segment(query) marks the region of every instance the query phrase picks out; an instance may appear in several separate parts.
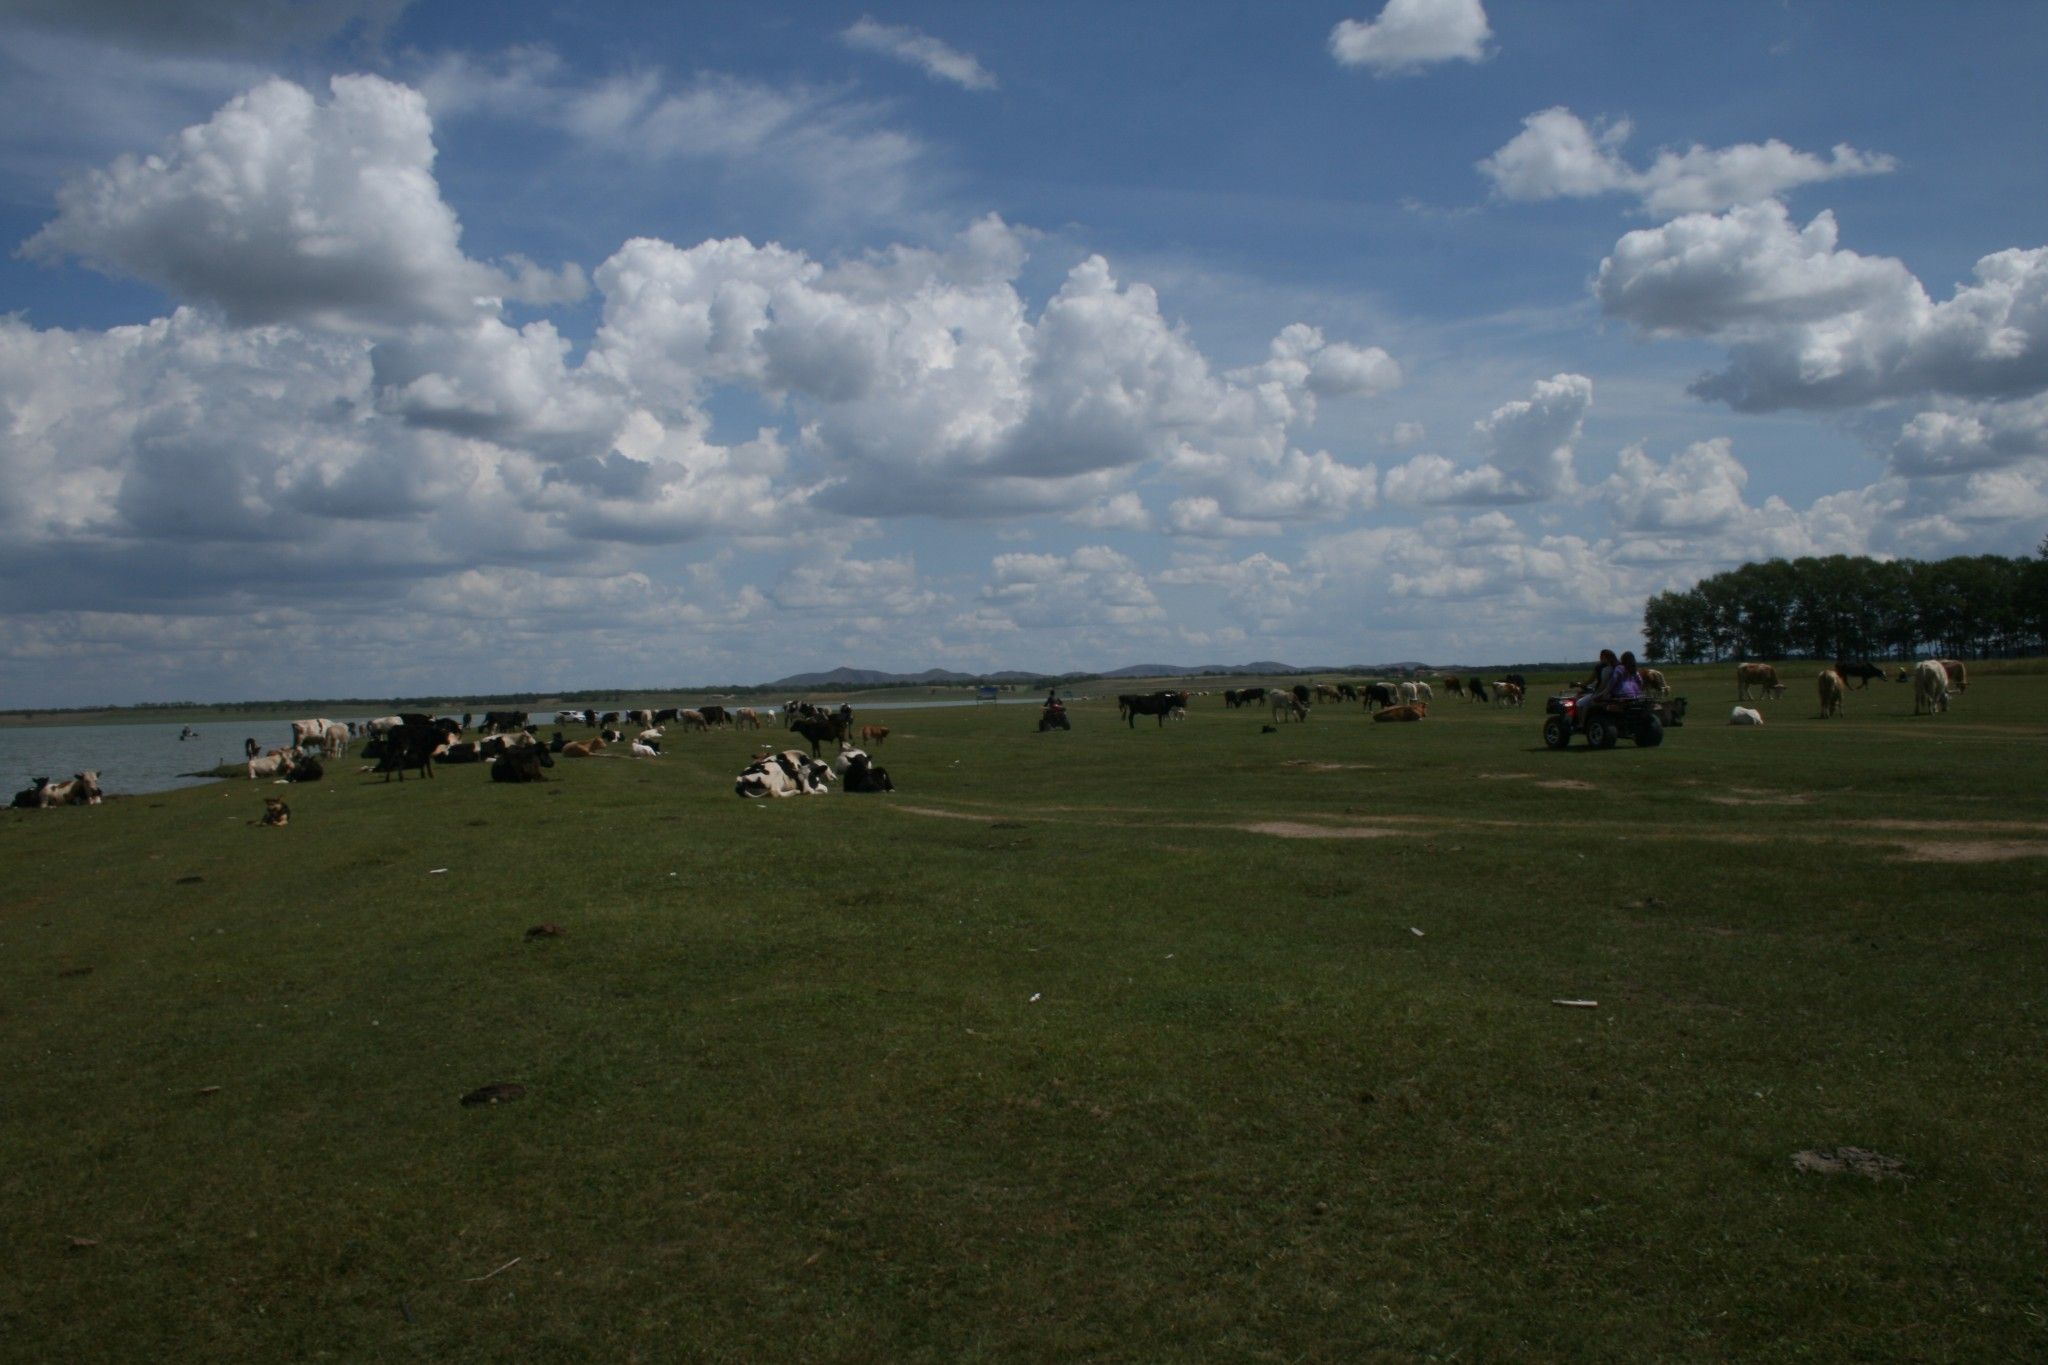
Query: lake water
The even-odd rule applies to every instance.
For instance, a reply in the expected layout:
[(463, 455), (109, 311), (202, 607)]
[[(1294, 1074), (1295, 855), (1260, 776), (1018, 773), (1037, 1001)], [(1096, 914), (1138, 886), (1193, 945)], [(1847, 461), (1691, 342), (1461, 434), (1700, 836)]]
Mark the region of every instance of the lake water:
[[(185, 776), (224, 763), (242, 761), (244, 738), (255, 738), (265, 749), (291, 742), (288, 722), (268, 719), (240, 722), (208, 722), (191, 727), (197, 736), (180, 740), (187, 727), (179, 723), (158, 723), (0, 728), (0, 806), (39, 776), (61, 781), (84, 769), (98, 770), (103, 791), (109, 794), (143, 794), (194, 785), (215, 779)], [(856, 712), (987, 705), (971, 698), (862, 704)], [(1004, 696), (996, 704), (1039, 704), (1043, 698), (1032, 696)], [(534, 723), (544, 727), (553, 722), (553, 711), (534, 713)]]

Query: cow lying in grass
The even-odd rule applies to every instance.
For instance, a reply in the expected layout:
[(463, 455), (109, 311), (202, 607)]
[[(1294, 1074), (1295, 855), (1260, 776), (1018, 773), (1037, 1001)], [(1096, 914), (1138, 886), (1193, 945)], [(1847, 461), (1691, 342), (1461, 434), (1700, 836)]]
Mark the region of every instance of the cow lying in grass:
[(297, 763), (295, 755), (289, 751), (280, 751), (246, 762), (248, 779), (289, 777)]
[(40, 809), (63, 805), (96, 805), (101, 803), (103, 795), (99, 783), (97, 770), (87, 770), (64, 782), (54, 783), (47, 778), (34, 778), (32, 786), (14, 796), (13, 807)]
[(736, 778), (734, 792), (742, 798), (783, 797), (827, 794), (833, 775), (830, 765), (799, 750), (792, 749), (776, 754), (761, 754)]
[(501, 754), (491, 765), (491, 778), (492, 782), (525, 783), (545, 781), (541, 769), (554, 767), (554, 760), (545, 747), (535, 745), (517, 747)]
[(1729, 719), (1730, 725), (1761, 726), (1765, 723), (1760, 712), (1752, 708), (1738, 706), (1732, 707)]
[(868, 754), (859, 749), (848, 749), (841, 752), (833, 762), (833, 769), (841, 778), (844, 791), (851, 793), (872, 793), (893, 791), (893, 783), (886, 769), (874, 763)]
[(1407, 722), (1420, 721), (1426, 718), (1428, 703), (1418, 702), (1417, 703), (1397, 705), (1384, 707), (1373, 714), (1373, 721), (1378, 722)]

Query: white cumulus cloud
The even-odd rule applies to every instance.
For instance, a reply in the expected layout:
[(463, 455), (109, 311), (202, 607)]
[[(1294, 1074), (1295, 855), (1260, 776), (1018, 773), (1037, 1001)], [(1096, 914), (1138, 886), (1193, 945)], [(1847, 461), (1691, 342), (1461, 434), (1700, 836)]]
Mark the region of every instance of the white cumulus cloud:
[(1334, 58), (1344, 66), (1367, 66), (1380, 75), (1403, 73), (1451, 60), (1478, 62), (1486, 58), (1486, 43), (1492, 36), (1481, 0), (1389, 0), (1376, 20), (1341, 20), (1329, 34), (1329, 48)]

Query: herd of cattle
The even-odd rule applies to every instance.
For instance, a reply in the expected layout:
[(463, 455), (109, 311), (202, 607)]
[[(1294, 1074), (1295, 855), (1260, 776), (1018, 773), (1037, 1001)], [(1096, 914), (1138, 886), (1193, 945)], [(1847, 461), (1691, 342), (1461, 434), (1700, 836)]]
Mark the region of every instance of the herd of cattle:
[[(291, 722), (292, 744), (264, 751), (251, 739), (245, 748), (248, 778), (314, 782), (326, 775), (320, 760), (340, 758), (354, 739), (364, 739), (362, 771), (405, 780), (407, 771), (431, 778), (434, 764), (488, 764), (493, 782), (540, 782), (557, 757), (587, 758), (617, 747), (638, 758), (658, 758), (670, 726), (689, 732), (723, 728), (760, 731), (779, 709), (710, 705), (693, 708), (556, 711), (555, 725), (580, 725), (598, 732), (586, 740), (566, 741), (560, 729), (544, 742), (524, 711), (486, 711), (472, 740), (464, 738), (474, 719), (407, 713), (351, 723), (318, 718)], [(783, 728), (807, 741), (810, 750), (759, 751), (734, 784), (741, 797), (775, 797), (823, 793), (835, 779), (849, 792), (892, 791), (891, 777), (865, 752), (889, 736), (888, 726), (853, 727), (851, 707), (828, 710), (792, 698), (779, 712)], [(1428, 680), (1322, 683), (1228, 689), (1222, 693), (1226, 709), (1268, 705), (1274, 721), (1305, 722), (1318, 703), (1358, 703), (1379, 722), (1425, 720), (1436, 691)], [(1952, 695), (1968, 690), (1967, 667), (1960, 659), (1928, 659), (1897, 670), (1894, 682), (1913, 685), (1914, 715), (1947, 712)], [(98, 804), (103, 796), (97, 771), (85, 771), (62, 783), (39, 777), (12, 799), (15, 809)], [(1861, 690), (1892, 675), (1869, 661), (1841, 661), (1817, 674), (1821, 718), (1840, 716), (1851, 684)], [(1762, 725), (1763, 712), (1741, 703), (1783, 697), (1787, 689), (1773, 664), (1739, 663), (1731, 725)], [(1522, 706), (1528, 685), (1524, 675), (1510, 673), (1496, 680), (1451, 676), (1435, 680), (1447, 695), (1503, 706)], [(1159, 725), (1185, 716), (1194, 693), (1183, 690), (1118, 695), (1119, 717), (1133, 728), (1139, 716), (1154, 716)], [(1669, 698), (1671, 690), (1660, 670), (1642, 669), (1640, 675), (1646, 694)], [(830, 743), (839, 751), (830, 763), (821, 758), (821, 746)]]
[[(251, 780), (311, 781), (325, 776), (319, 759), (340, 757), (354, 739), (362, 738), (363, 772), (404, 781), (409, 771), (431, 779), (435, 764), (488, 764), (492, 782), (541, 782), (558, 757), (587, 758), (618, 747), (638, 758), (660, 758), (668, 726), (690, 731), (762, 729), (777, 709), (707, 705), (696, 708), (558, 711), (553, 715), (556, 726), (581, 725), (598, 731), (587, 739), (568, 741), (559, 727), (551, 740), (543, 741), (526, 711), (487, 711), (476, 725), (477, 738), (463, 738), (477, 718), (404, 713), (354, 723), (318, 718), (291, 722), (293, 743), (262, 752), (252, 739), (246, 746), (246, 773)], [(794, 699), (780, 711), (785, 727), (809, 743), (811, 751), (759, 752), (735, 784), (740, 796), (784, 796), (822, 792), (835, 779), (849, 792), (893, 791), (890, 774), (851, 740), (857, 734), (862, 744), (877, 745), (888, 739), (890, 727), (867, 724), (854, 731), (850, 706), (831, 712)], [(819, 760), (821, 745), (835, 743), (839, 753), (830, 765)]]

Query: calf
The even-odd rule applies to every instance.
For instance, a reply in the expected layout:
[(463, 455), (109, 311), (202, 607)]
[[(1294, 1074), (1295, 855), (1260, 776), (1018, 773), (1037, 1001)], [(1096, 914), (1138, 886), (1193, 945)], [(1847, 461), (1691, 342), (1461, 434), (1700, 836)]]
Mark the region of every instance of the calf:
[(1289, 719), (1305, 722), (1309, 712), (1308, 706), (1300, 699), (1289, 692), (1275, 688), (1268, 693), (1274, 720)]
[(1373, 715), (1374, 722), (1409, 722), (1420, 721), (1426, 718), (1427, 710), (1427, 703), (1418, 703), (1397, 705), (1383, 708)]
[(1367, 686), (1363, 691), (1363, 707), (1368, 711), (1401, 704), (1397, 689), (1392, 683), (1376, 682)]
[(1841, 714), (1846, 682), (1841, 674), (1833, 670), (1823, 670), (1818, 674), (1817, 687), (1822, 719), (1830, 718)]
[(885, 768), (873, 763), (867, 754), (855, 750), (848, 752), (849, 762), (843, 773), (843, 789), (849, 793), (880, 793), (893, 791), (893, 782)]
[(734, 711), (732, 715), (735, 730), (751, 729), (758, 730), (762, 728), (762, 723), (757, 709), (744, 707)]
[(890, 727), (875, 725), (863, 725), (858, 731), (858, 739), (863, 746), (871, 744), (878, 745), (887, 739), (891, 732)]
[(601, 736), (585, 741), (566, 742), (561, 751), (562, 756), (568, 758), (588, 758), (606, 747), (606, 742)]
[(52, 804), (46, 799), (46, 794), (51, 784), (48, 777), (37, 777), (32, 779), (31, 786), (15, 794), (10, 807), (18, 809), (40, 809)]
[(1497, 703), (1502, 706), (1522, 706), (1524, 699), (1524, 688), (1519, 684), (1504, 680), (1494, 686), (1494, 693)]

